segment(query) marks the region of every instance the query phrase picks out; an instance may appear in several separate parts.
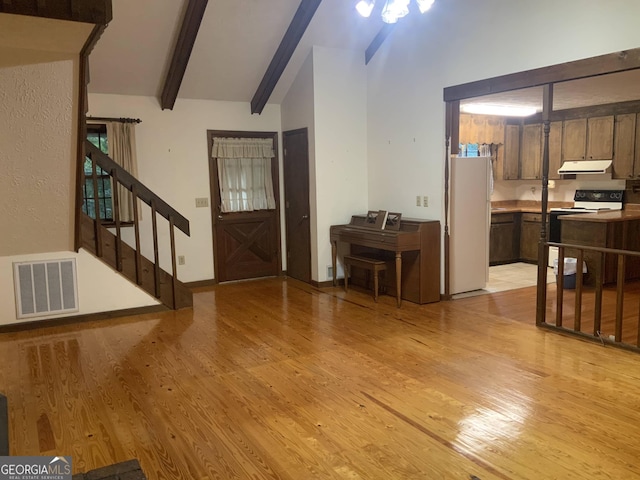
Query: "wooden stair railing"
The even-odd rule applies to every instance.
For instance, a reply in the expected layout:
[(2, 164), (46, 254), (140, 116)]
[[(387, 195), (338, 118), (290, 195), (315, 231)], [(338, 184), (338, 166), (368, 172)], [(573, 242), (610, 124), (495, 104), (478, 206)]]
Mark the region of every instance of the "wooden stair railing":
[[(170, 308), (177, 309), (192, 306), (192, 295), (190, 290), (177, 280), (177, 272), (174, 227), (190, 237), (189, 221), (148, 188), (101, 151), (90, 142), (85, 141), (85, 154), (92, 162), (92, 170), (95, 220), (84, 213), (81, 218), (81, 242), (83, 246)], [(127, 245), (122, 239), (118, 192), (121, 187), (131, 192), (135, 206), (138, 199), (150, 206), (151, 212), (154, 258), (152, 262), (141, 254), (140, 229), (138, 207), (134, 208), (133, 224), (135, 240), (135, 247)], [(106, 228), (100, 217), (98, 193), (97, 166), (112, 177), (113, 222), (108, 225), (115, 229), (115, 235)], [(168, 220), (170, 242), (172, 271), (169, 273), (161, 269), (159, 263), (160, 259), (157, 218), (158, 214)]]
[[(640, 353), (640, 310), (636, 306), (631, 309), (636, 313), (629, 315), (624, 308), (626, 288), (627, 282), (625, 276), (627, 259), (640, 257), (640, 252), (627, 250), (550, 242), (545, 245), (558, 247), (558, 266), (556, 284), (555, 314), (553, 319), (546, 319), (548, 315), (546, 301), (546, 283), (543, 287), (545, 291), (543, 306), (539, 303), (537, 325), (597, 341)], [(593, 297), (586, 308), (593, 311), (593, 317), (588, 323), (589, 332), (584, 331), (584, 324), (583, 308), (585, 304), (583, 297), (585, 291), (583, 283), (582, 267), (586, 252), (598, 253), (600, 266), (595, 273), (595, 285), (592, 291)], [(566, 314), (573, 319), (572, 326), (565, 326), (565, 311), (564, 262), (566, 248), (575, 253), (577, 269), (575, 289), (573, 309)], [(605, 255), (616, 255), (617, 272), (615, 284), (615, 295), (611, 288), (605, 288), (604, 273)], [(634, 288), (630, 296), (636, 305), (639, 299), (637, 282), (634, 282)], [(604, 307), (615, 302), (615, 311)], [(612, 334), (607, 336), (603, 329)], [(631, 335), (634, 339), (630, 343)]]

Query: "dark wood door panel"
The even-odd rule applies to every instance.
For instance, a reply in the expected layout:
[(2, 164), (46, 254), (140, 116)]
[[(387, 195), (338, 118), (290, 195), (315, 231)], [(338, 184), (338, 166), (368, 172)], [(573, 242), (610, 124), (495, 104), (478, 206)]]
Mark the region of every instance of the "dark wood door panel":
[(268, 219), (257, 219), (251, 222), (220, 222), (216, 228), (217, 232), (217, 257), (219, 261), (219, 271), (220, 281), (225, 281), (279, 275), (277, 254), (278, 246), (277, 234), (274, 223)]
[(284, 164), (285, 214), (287, 249), (287, 276), (309, 283), (311, 279), (311, 252), (310, 227), (308, 146), (307, 129), (284, 132)]

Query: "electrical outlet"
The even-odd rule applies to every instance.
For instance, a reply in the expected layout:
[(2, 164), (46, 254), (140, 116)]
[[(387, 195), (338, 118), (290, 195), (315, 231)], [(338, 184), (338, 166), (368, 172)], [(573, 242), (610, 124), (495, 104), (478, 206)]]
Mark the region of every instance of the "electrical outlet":
[(421, 199), (420, 195), (417, 195), (416, 198), (416, 206), (421, 206)]
[(178, 265), (185, 265), (185, 257), (184, 255), (180, 255), (177, 257), (178, 261)]
[(207, 207), (209, 206), (208, 199), (209, 198), (203, 197), (201, 198), (196, 198), (195, 200), (196, 204), (196, 208)]
[(424, 207), (428, 207), (429, 206), (428, 197), (429, 196), (423, 196), (423, 205)]

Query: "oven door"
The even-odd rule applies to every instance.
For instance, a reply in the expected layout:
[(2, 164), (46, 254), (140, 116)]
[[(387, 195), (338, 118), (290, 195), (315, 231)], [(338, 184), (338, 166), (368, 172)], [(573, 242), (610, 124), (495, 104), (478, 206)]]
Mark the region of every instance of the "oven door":
[(559, 218), (560, 216), (565, 215), (571, 213), (566, 211), (558, 211), (550, 210), (549, 215), (549, 242), (553, 242), (558, 243), (561, 241), (561, 222)]

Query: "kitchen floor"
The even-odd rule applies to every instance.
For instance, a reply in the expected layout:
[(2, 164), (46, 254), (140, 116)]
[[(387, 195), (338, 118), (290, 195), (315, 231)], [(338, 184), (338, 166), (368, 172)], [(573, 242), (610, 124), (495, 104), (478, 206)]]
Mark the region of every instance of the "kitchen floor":
[[(537, 265), (525, 263), (514, 263), (489, 267), (489, 281), (485, 289), (462, 293), (452, 296), (456, 299), (498, 292), (537, 285)], [(552, 268), (548, 268), (547, 273), (547, 283), (555, 282), (555, 276)]]

